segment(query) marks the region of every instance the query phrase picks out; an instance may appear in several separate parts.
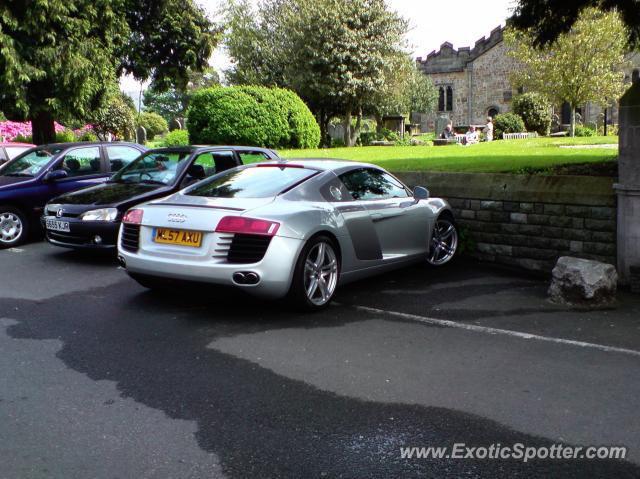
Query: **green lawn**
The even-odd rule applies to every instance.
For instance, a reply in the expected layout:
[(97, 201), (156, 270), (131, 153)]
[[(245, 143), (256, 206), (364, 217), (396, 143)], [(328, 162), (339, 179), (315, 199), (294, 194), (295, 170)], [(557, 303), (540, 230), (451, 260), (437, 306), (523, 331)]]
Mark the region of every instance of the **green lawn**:
[(559, 147), (570, 145), (591, 145), (618, 144), (618, 137), (603, 137), (559, 138), (539, 138), (528, 140), (504, 140), (478, 144), (467, 147), (456, 145), (438, 147), (428, 146), (363, 147), (301, 150), (280, 150), (280, 155), (285, 158), (336, 158), (373, 163), (393, 171), (457, 171), (480, 172), (511, 172), (528, 168), (541, 169), (553, 166), (580, 163), (598, 163), (616, 160), (618, 153), (617, 149), (604, 148), (576, 149)]

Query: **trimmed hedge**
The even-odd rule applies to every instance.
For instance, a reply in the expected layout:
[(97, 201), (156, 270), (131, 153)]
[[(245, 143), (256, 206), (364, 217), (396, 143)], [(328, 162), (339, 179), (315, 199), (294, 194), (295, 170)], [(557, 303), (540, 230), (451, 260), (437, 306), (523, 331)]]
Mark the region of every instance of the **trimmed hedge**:
[(158, 114), (153, 112), (144, 112), (139, 114), (136, 120), (137, 126), (141, 126), (145, 128), (148, 140), (153, 140), (156, 135), (160, 135), (168, 131), (168, 125), (166, 120)]
[(502, 139), (502, 135), (505, 133), (517, 133), (526, 131), (524, 123), (521, 117), (514, 113), (498, 114), (494, 120), (495, 138)]
[(176, 129), (168, 133), (164, 138), (163, 142), (163, 146), (167, 147), (178, 146), (186, 146), (190, 144), (189, 139), (189, 134), (187, 130), (180, 130)]
[(548, 135), (550, 128), (552, 119), (551, 114), (551, 106), (544, 96), (538, 93), (533, 92), (529, 92), (517, 96), (513, 99), (512, 106), (513, 112), (519, 115), (523, 120), (528, 131), (534, 131), (543, 136)]
[(192, 96), (187, 116), (187, 126), (191, 142), (195, 144), (220, 144), (256, 146), (272, 148), (313, 148), (318, 146), (320, 139), (320, 129), (313, 115), (301, 99), (290, 90), (253, 86), (236, 86), (234, 87), (216, 87), (200, 90)]

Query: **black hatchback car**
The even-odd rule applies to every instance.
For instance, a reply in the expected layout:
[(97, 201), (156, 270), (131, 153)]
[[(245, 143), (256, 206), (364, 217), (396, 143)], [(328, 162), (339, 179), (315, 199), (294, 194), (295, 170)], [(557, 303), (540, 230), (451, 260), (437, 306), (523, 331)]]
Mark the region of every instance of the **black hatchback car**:
[(41, 221), (46, 231), (46, 239), (53, 245), (78, 249), (110, 249), (116, 247), (119, 228), (123, 214), (132, 206), (172, 194), (193, 183), (225, 170), (244, 164), (279, 158), (275, 151), (263, 148), (235, 146), (189, 146), (152, 149), (124, 167), (105, 183), (80, 190), (53, 199), (47, 204)]

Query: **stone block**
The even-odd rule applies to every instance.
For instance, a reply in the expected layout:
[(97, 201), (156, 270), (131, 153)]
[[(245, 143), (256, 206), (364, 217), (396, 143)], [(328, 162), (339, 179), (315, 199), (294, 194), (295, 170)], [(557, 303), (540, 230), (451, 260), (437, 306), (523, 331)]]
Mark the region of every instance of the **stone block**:
[(476, 213), (476, 219), (480, 220), (481, 221), (486, 221), (488, 222), (492, 220), (491, 215), (492, 211), (486, 211), (478, 210)]
[(565, 205), (553, 204), (545, 204), (544, 207), (544, 214), (553, 215), (564, 215), (566, 210)]
[(583, 242), (581, 241), (571, 241), (570, 244), (570, 251), (573, 253), (582, 253), (583, 251)]
[(502, 211), (491, 211), (490, 217), (492, 222), (501, 223), (508, 223), (510, 219), (510, 213)]
[(534, 206), (534, 212), (537, 214), (543, 214), (544, 212), (544, 204), (542, 203), (535, 203)]
[(591, 238), (591, 232), (587, 230), (583, 229), (574, 229), (568, 228), (563, 230), (563, 235), (562, 237), (568, 240), (585, 241), (589, 241)]
[(470, 200), (461, 198), (447, 198), (447, 200), (452, 207), (455, 208), (464, 209), (468, 209)]
[(584, 227), (584, 218), (574, 218), (576, 217), (572, 218), (572, 228), (577, 229), (583, 229)]
[(520, 203), (516, 202), (508, 201), (503, 202), (503, 207), (504, 211), (509, 212), (519, 212), (520, 210)]
[(556, 258), (558, 254), (556, 251), (545, 249), (526, 247), (513, 247), (513, 255), (517, 257), (534, 259), (543, 260), (551, 260)]
[(542, 235), (552, 238), (561, 238), (565, 237), (563, 234), (564, 230), (561, 228), (548, 226), (544, 226), (543, 228), (542, 226)]
[(585, 219), (585, 228), (589, 230), (605, 232), (616, 232), (616, 222), (612, 220)]
[(528, 221), (528, 215), (524, 213), (510, 213), (510, 221), (513, 223), (522, 224), (526, 224)]
[(591, 234), (591, 240), (595, 242), (608, 243), (615, 243), (616, 239), (616, 234), (612, 232), (606, 232), (592, 231)]
[(525, 235), (540, 236), (543, 234), (543, 227), (539, 225), (518, 224), (517, 229), (518, 227), (518, 232)]
[(475, 219), (476, 215), (476, 212), (471, 210), (468, 210), (464, 209), (466, 210), (461, 210), (458, 216), (458, 217), (466, 219)]
[(540, 225), (549, 225), (549, 219), (550, 217), (546, 215), (536, 214), (529, 214), (528, 217), (528, 222), (529, 224)]
[(534, 204), (532, 203), (520, 203), (520, 211), (524, 213), (533, 213), (534, 211)]
[(573, 218), (565, 216), (550, 216), (549, 219), (549, 226), (564, 227), (571, 227), (573, 223)]
[(504, 223), (506, 224), (501, 224), (500, 231), (505, 234), (510, 234), (514, 235), (519, 233), (519, 229), (520, 225), (516, 224)]
[(609, 305), (614, 302), (617, 288), (617, 272), (613, 265), (585, 259), (564, 256), (558, 259), (557, 263), (552, 272), (552, 281), (548, 293), (552, 301), (564, 304), (588, 307), (599, 307)]
[(594, 219), (611, 220), (615, 220), (617, 212), (615, 208), (607, 207), (590, 207), (590, 217)]
[(481, 201), (480, 205), (480, 209), (485, 210), (498, 211), (502, 211), (503, 209), (503, 202), (501, 201)]
[(480, 200), (475, 200), (471, 199), (469, 203), (469, 208), (473, 210), (479, 210), (481, 205), (481, 204)]
[(615, 244), (607, 243), (585, 242), (584, 245), (584, 252), (598, 255), (607, 256), (614, 256), (616, 253), (616, 248)]
[(566, 208), (566, 214), (569, 216), (581, 218), (586, 218), (590, 217), (590, 210), (588, 206), (584, 206), (568, 205)]
[(491, 255), (502, 255), (511, 256), (513, 253), (513, 247), (506, 245), (500, 245), (484, 243), (479, 242), (477, 245), (477, 250), (481, 253)]
[(630, 266), (629, 269), (630, 272), (629, 277), (630, 288), (632, 293), (640, 293), (640, 266)]

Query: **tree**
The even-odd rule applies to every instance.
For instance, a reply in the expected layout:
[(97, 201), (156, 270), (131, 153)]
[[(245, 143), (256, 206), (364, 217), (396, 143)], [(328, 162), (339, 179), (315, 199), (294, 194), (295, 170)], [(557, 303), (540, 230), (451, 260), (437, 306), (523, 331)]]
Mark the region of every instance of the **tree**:
[(126, 102), (121, 94), (112, 94), (107, 101), (106, 105), (93, 114), (91, 120), (94, 131), (101, 140), (107, 140), (109, 133), (117, 138), (130, 138), (135, 127), (134, 116), (134, 112)]
[(597, 8), (603, 11), (617, 11), (627, 29), (627, 34), (630, 44), (637, 46), (640, 42), (640, 10), (636, 1), (622, 0), (518, 0), (513, 15), (508, 21), (509, 25), (522, 31), (528, 31), (537, 47), (548, 45), (552, 43), (562, 34), (566, 34), (588, 8)]
[(393, 62), (389, 62), (388, 66), (384, 73), (385, 77), (384, 85), (371, 100), (369, 105), (365, 108), (365, 112), (374, 116), (376, 120), (378, 133), (382, 130), (382, 118), (386, 115), (401, 115), (413, 112), (426, 112), (432, 110), (437, 99), (437, 92), (431, 80), (418, 69), (413, 61), (407, 55), (401, 55)]
[(54, 141), (54, 118), (67, 118), (86, 119), (103, 105), (121, 73), (129, 72), (139, 79), (151, 79), (154, 87), (163, 88), (172, 83), (180, 85), (187, 81), (185, 72), (190, 68), (198, 70), (204, 67), (217, 38), (217, 33), (200, 9), (194, 5), (192, 0), (166, 0), (159, 2), (152, 0), (50, 0), (46, 2), (26, 2), (18, 0), (5, 0), (0, 6), (0, 107), (10, 119), (32, 121), (34, 142), (39, 144)]
[(148, 140), (153, 140), (155, 136), (168, 132), (168, 125), (166, 120), (158, 114), (153, 112), (143, 112), (138, 115), (136, 119), (136, 124), (145, 128)]
[(214, 86), (220, 83), (218, 74), (214, 68), (209, 67), (201, 72), (189, 72), (188, 77), (188, 81), (185, 87), (171, 87), (164, 91), (154, 88), (147, 89), (144, 93), (143, 99), (145, 111), (159, 114), (168, 122), (177, 117), (184, 117), (189, 104), (190, 98), (193, 92), (198, 89)]
[(509, 28), (505, 33), (505, 41), (510, 50), (510, 54), (522, 64), (514, 73), (512, 79), (515, 85), (543, 94), (558, 106), (567, 101), (571, 109), (571, 137), (575, 132), (575, 109), (589, 101), (605, 106), (610, 100), (619, 98), (624, 89), (624, 75), (623, 71), (626, 42), (626, 31), (616, 12), (604, 12), (594, 9), (586, 9), (568, 32), (560, 35), (556, 41), (543, 49), (536, 49), (534, 35), (529, 32), (519, 32)]
[(534, 131), (541, 135), (548, 135), (552, 121), (551, 112), (551, 106), (545, 96), (535, 92), (527, 92), (515, 97), (512, 102), (512, 108), (514, 113), (520, 116), (523, 120), (527, 131)]
[[(234, 82), (247, 82), (287, 87), (299, 94), (318, 118), (323, 138), (325, 138), (329, 121), (335, 114), (344, 117), (345, 144), (350, 147), (357, 139), (363, 111), (385, 86), (389, 65), (397, 61), (398, 56), (404, 53), (404, 35), (407, 29), (406, 21), (388, 9), (384, 0), (355, 0), (348, 2), (337, 0), (319, 0), (312, 2), (301, 0), (265, 0), (255, 13), (247, 2), (239, 4), (228, 10), (227, 16), (229, 28), (225, 43), (233, 60), (233, 67), (227, 76)], [(351, 130), (351, 118), (357, 117), (355, 130)]]

